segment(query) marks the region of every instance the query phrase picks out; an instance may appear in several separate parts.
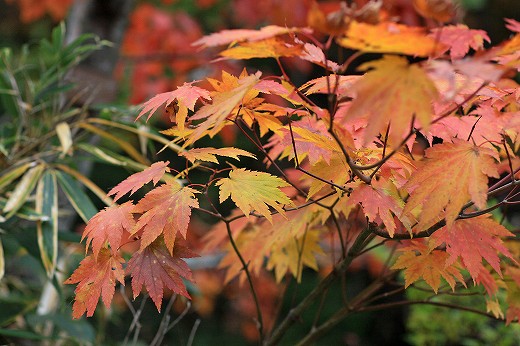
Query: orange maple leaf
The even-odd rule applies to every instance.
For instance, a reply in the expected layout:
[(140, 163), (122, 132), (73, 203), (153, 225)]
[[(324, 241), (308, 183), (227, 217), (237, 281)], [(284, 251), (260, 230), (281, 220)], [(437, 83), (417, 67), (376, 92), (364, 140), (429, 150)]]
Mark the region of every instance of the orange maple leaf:
[(68, 284), (78, 284), (75, 290), (75, 298), (73, 306), (73, 318), (80, 318), (86, 311), (87, 317), (92, 316), (96, 308), (100, 296), (107, 309), (110, 305), (115, 291), (116, 280), (124, 286), (124, 271), (122, 265), (124, 261), (119, 255), (111, 253), (108, 249), (102, 248), (96, 258), (92, 255), (88, 256), (81, 261), (79, 266), (69, 278), (63, 283)]
[(229, 116), (235, 114), (239, 111), (240, 107), (245, 101), (246, 96), (249, 92), (258, 93), (253, 87), (260, 81), (260, 71), (256, 74), (248, 75), (244, 73), (238, 78), (224, 72), (222, 82), (210, 80), (217, 91), (213, 93), (213, 100), (211, 104), (204, 105), (189, 119), (196, 120), (205, 120), (199, 124), (189, 136), (186, 145), (190, 144), (206, 135), (214, 136), (221, 130)]
[(424, 129), (428, 128), (433, 114), (432, 103), (438, 96), (437, 89), (424, 70), (417, 64), (408, 64), (406, 58), (395, 56), (384, 56), (383, 59), (369, 62), (360, 66), (360, 70), (374, 69), (365, 74), (361, 79), (354, 84), (353, 89), (356, 95), (347, 113), (347, 117), (354, 118), (365, 116), (369, 119), (365, 134), (365, 143), (371, 142), (376, 135), (385, 131), (390, 123), (390, 145), (397, 146), (408, 132), (414, 119), (420, 123)]
[(414, 209), (422, 207), (417, 228), (424, 229), (445, 217), (448, 228), (452, 225), (465, 203), (471, 199), (480, 210), (486, 207), (488, 176), (498, 177), (498, 172), (494, 159), (497, 155), (496, 151), (489, 148), (478, 147), (469, 142), (460, 139), (454, 138), (452, 143), (437, 144), (425, 151), (426, 161), (411, 177), (404, 187), (410, 192), (410, 197), (403, 211), (403, 215), (411, 214)]
[(81, 241), (82, 240), (87, 237), (86, 247), (86, 251), (91, 243), (94, 257), (96, 259), (101, 249), (107, 241), (109, 244), (112, 252), (116, 252), (121, 244), (122, 235), (124, 231), (131, 233), (135, 224), (134, 218), (132, 213), (134, 206), (131, 201), (123, 204), (110, 206), (99, 212), (90, 219), (83, 233)]
[(167, 249), (163, 240), (159, 238), (138, 252), (134, 253), (132, 257), (129, 261), (126, 270), (132, 276), (132, 288), (134, 300), (140, 294), (143, 284), (160, 312), (162, 302), (164, 287), (168, 288), (177, 294), (181, 294), (187, 298), (190, 298), (182, 279), (193, 281), (192, 273), (186, 262), (181, 258), (189, 258), (198, 256), (177, 241), (172, 251)]
[(375, 25), (353, 21), (350, 25), (344, 37), (337, 39), (338, 44), (344, 47), (372, 53), (394, 53), (425, 57), (433, 54), (435, 50), (442, 47), (443, 45), (427, 35), (423, 28), (408, 26), (389, 22), (385, 22)]
[(172, 253), (174, 246), (177, 233), (181, 234), (183, 238), (186, 238), (186, 234), (191, 215), (191, 209), (200, 207), (194, 194), (198, 192), (188, 187), (182, 187), (177, 182), (173, 181), (160, 186), (147, 193), (135, 206), (134, 213), (143, 213), (139, 218), (133, 231), (134, 234), (142, 230), (141, 244), (140, 249), (143, 250), (163, 234), (165, 243), (168, 250)]
[(270, 38), (265, 40), (252, 42), (242, 42), (220, 53), (222, 57), (234, 59), (270, 58), (288, 57), (300, 55), (303, 51), (303, 46), (299, 44), (295, 45), (291, 45), (278, 38)]
[(446, 252), (438, 250), (430, 250), (427, 245), (419, 241), (412, 241), (410, 246), (407, 246), (399, 250), (402, 254), (398, 258), (392, 269), (404, 269), (405, 283), (405, 287), (423, 278), (428, 285), (437, 293), (439, 287), (441, 282), (441, 277), (445, 279), (454, 291), (457, 280), (466, 286), (464, 279), (457, 264), (453, 263), (448, 264), (446, 263), (449, 256)]
[(145, 184), (153, 180), (154, 185), (161, 179), (165, 173), (171, 170), (167, 167), (170, 161), (159, 161), (154, 163), (149, 167), (140, 172), (131, 175), (109, 191), (107, 195), (114, 195), (115, 193), (114, 201), (116, 201), (125, 194), (129, 192), (132, 194), (140, 188)]
[(434, 248), (444, 243), (446, 246), (446, 251), (450, 256), (446, 262), (446, 265), (450, 265), (456, 261), (459, 256), (462, 260), (462, 263), (467, 269), (473, 278), (478, 278), (483, 259), (485, 259), (498, 274), (501, 275), (499, 253), (515, 261), (513, 257), (500, 238), (514, 235), (503, 226), (491, 219), (487, 216), (456, 220), (451, 227), (445, 226), (434, 233), (430, 238), (430, 248)]

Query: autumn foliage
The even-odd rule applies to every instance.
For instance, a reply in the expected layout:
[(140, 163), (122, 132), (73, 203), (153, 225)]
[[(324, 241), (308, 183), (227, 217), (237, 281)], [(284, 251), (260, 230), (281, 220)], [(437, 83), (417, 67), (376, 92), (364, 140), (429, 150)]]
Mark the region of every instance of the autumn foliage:
[[(360, 256), (370, 256), (371, 250), (382, 246), (390, 250), (380, 282), (403, 275), (405, 288), (423, 281), (435, 292), (445, 289), (445, 283), (454, 291), (473, 285), (483, 286), (488, 302), (495, 302), (499, 291), (506, 294), (505, 304), (490, 312), (509, 323), (520, 318), (518, 244), (515, 233), (503, 226), (492, 212), (518, 203), (519, 153), (520, 146), (519, 87), (513, 78), (520, 67), (520, 22), (507, 18), (511, 39), (490, 47), (487, 33), (451, 23), (451, 9), (428, 7), (433, 1), (415, 1), (418, 12), (438, 24), (433, 27), (413, 27), (393, 21), (393, 17), (370, 2), (365, 11), (343, 6), (329, 13), (316, 5), (309, 11), (309, 27), (266, 26), (258, 30), (248, 29), (225, 30), (200, 38), (192, 46), (218, 50), (217, 61), (267, 59), (280, 68), (276, 75), (249, 68), (236, 75), (222, 70), (220, 77), (186, 83), (171, 91), (158, 94), (145, 102), (137, 119), (148, 119), (159, 109), (166, 108), (173, 126), (162, 132), (182, 147), (176, 155), (186, 162), (175, 167), (166, 161), (157, 161), (144, 171), (131, 175), (109, 192), (117, 203), (101, 211), (90, 220), (84, 233), (88, 255), (66, 282), (77, 285), (73, 316), (92, 315), (100, 298), (109, 307), (116, 284), (129, 275), (134, 298), (146, 290), (159, 310), (165, 289), (190, 298), (184, 282), (194, 278), (183, 259), (195, 256), (187, 242), (191, 213), (206, 214), (218, 222), (204, 238), (203, 254), (214, 252), (225, 253), (219, 267), (227, 269), (226, 282), (239, 276), (258, 303), (254, 280), (270, 269), (278, 282), (291, 275), (300, 282), (304, 268), (329, 268), (319, 286), (292, 311), (297, 315)], [(248, 141), (250, 150), (199, 146), (201, 139), (215, 136), (230, 126)], [(296, 318), (288, 315), (269, 335), (257, 303), (258, 332), (267, 344), (276, 344)], [(321, 75), (302, 82), (291, 76), (290, 69), (297, 62), (311, 65)], [(361, 311), (371, 305), (370, 298), (340, 307), (338, 314)], [(311, 341), (332, 325), (324, 323), (307, 334), (305, 341)], [(125, 262), (121, 246), (135, 242), (137, 250)], [(191, 182), (191, 173), (196, 170), (206, 173), (205, 183)], [(245, 157), (263, 169), (240, 166)], [(132, 200), (138, 190), (147, 192), (140, 199)]]

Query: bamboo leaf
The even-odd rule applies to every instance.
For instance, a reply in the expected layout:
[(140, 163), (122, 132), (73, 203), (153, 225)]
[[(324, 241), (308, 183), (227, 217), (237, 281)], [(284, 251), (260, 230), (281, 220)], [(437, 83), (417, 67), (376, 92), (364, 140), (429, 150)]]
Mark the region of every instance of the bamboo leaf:
[(34, 189), (39, 179), (45, 168), (43, 164), (38, 164), (38, 165), (28, 170), (23, 176), (19, 183), (18, 183), (8, 199), (4, 208), (3, 212), (8, 214), (5, 215), (5, 219), (8, 219), (16, 213), (27, 200), (27, 199), (30, 194)]
[(2, 279), (5, 273), (5, 261), (3, 247), (2, 242), (0, 237), (0, 280)]
[(65, 122), (60, 122), (56, 127), (56, 132), (58, 136), (62, 149), (62, 156), (73, 153), (72, 152), (72, 147), (73, 143), (71, 131), (69, 125)]
[[(25, 220), (32, 221), (46, 220), (46, 216), (43, 215), (37, 212), (36, 211), (35, 209), (30, 207), (26, 205), (23, 205), (23, 206), (19, 208), (15, 215)], [(0, 209), (2, 209), (6, 206), (7, 199), (0, 197)], [(0, 222), (5, 222), (5, 218), (4, 220), (2, 216), (0, 216)]]
[(108, 197), (104, 191), (88, 178), (84, 175), (77, 171), (65, 165), (60, 164), (56, 164), (55, 167), (64, 172), (72, 176), (86, 187), (91, 191), (104, 203), (108, 206), (113, 204), (112, 198)]
[(28, 162), (11, 170), (8, 172), (3, 174), (0, 178), (0, 192), (5, 187), (22, 175), (32, 166), (35, 164), (32, 162)]
[(53, 276), (56, 266), (58, 246), (58, 206), (57, 187), (56, 176), (50, 171), (46, 171), (38, 183), (36, 195), (36, 211), (48, 217), (47, 221), (37, 221), (37, 239), (42, 263), (49, 277)]
[(97, 213), (97, 209), (87, 195), (72, 177), (64, 172), (56, 171), (55, 173), (61, 188), (67, 197), (69, 201), (80, 217), (82, 218), (85, 223), (93, 216)]
[(138, 162), (148, 166), (151, 163), (143, 156), (131, 145), (127, 141), (116, 136), (106, 131), (87, 123), (80, 123), (79, 126), (106, 139), (116, 144), (123, 150), (131, 157)]

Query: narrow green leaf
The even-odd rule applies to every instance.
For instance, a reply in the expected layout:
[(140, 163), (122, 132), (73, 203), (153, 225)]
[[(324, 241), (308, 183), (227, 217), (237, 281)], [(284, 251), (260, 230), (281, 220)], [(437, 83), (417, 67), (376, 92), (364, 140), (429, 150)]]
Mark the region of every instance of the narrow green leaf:
[(69, 175), (65, 173), (60, 171), (56, 171), (55, 173), (61, 188), (67, 197), (73, 207), (85, 223), (93, 216), (98, 212), (98, 211), (90, 199), (76, 181), (76, 180)]
[(8, 185), (27, 171), (33, 164), (32, 162), (28, 162), (11, 170), (6, 173), (3, 173), (1, 177), (0, 178), (0, 191), (1, 193), (2, 189)]
[[(46, 220), (47, 217), (39, 213), (34, 209), (26, 205), (20, 207), (16, 213), (15, 215), (25, 220), (32, 221), (41, 221)], [(4, 198), (0, 197), (0, 209), (4, 208), (7, 200)], [(5, 222), (5, 219), (2, 220), (2, 216), (0, 216), (0, 222)]]
[(6, 336), (7, 337), (11, 337), (28, 340), (44, 340), (53, 339), (50, 337), (39, 334), (34, 333), (30, 331), (21, 330), (9, 329), (0, 329), (0, 335)]
[(0, 237), (0, 280), (2, 279), (5, 273), (5, 261), (3, 247), (2, 242)]
[(48, 217), (47, 221), (37, 221), (37, 236), (41, 259), (43, 265), (49, 277), (53, 276), (56, 267), (58, 247), (58, 201), (56, 177), (52, 171), (46, 171), (43, 175), (38, 184), (36, 196), (36, 211)]
[(30, 169), (25, 173), (20, 181), (12, 192), (10, 197), (9, 197), (3, 210), (4, 214), (6, 212), (5, 219), (8, 219), (16, 213), (27, 200), (28, 197), (34, 189), (39, 179), (45, 168), (43, 164), (40, 164)]

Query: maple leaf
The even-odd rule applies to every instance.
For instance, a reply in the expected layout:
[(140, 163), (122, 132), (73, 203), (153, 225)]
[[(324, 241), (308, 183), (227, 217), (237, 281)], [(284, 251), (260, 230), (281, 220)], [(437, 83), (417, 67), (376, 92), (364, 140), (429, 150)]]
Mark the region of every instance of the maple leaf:
[(198, 256), (177, 241), (172, 251), (167, 248), (163, 240), (159, 238), (138, 252), (134, 253), (132, 257), (129, 261), (126, 270), (132, 277), (131, 281), (134, 300), (139, 295), (142, 289), (143, 284), (159, 312), (161, 308), (164, 289), (165, 287), (171, 290), (175, 293), (190, 299), (190, 297), (183, 282), (183, 278), (193, 282), (192, 272), (186, 263), (182, 258), (189, 258)]
[(308, 194), (309, 199), (326, 187), (330, 186), (326, 181), (330, 181), (340, 186), (344, 185), (350, 178), (350, 170), (342, 154), (337, 154), (332, 156), (328, 164), (325, 160), (320, 160), (309, 169), (309, 172), (316, 176), (318, 176), (323, 179), (316, 179), (312, 178)]
[(374, 69), (365, 74), (359, 81), (354, 84), (353, 89), (357, 96), (353, 101), (346, 116), (353, 118), (367, 116), (368, 120), (365, 136), (365, 143), (372, 141), (375, 136), (384, 131), (391, 123), (389, 135), (391, 145), (397, 145), (409, 130), (413, 119), (417, 120), (426, 130), (429, 126), (432, 116), (432, 102), (438, 95), (436, 87), (422, 68), (416, 64), (409, 65), (405, 58), (394, 56), (384, 56), (383, 59), (366, 63), (360, 66), (360, 70)]
[(344, 47), (372, 53), (394, 53), (425, 57), (434, 53), (436, 49), (441, 49), (442, 44), (440, 44), (434, 39), (427, 36), (423, 28), (413, 27), (395, 23), (385, 22), (375, 25), (353, 21), (350, 25), (344, 37), (337, 39), (338, 44)]
[(78, 319), (86, 312), (87, 317), (92, 316), (96, 308), (100, 296), (107, 309), (110, 305), (115, 291), (116, 280), (124, 286), (124, 271), (122, 267), (123, 259), (118, 255), (112, 254), (108, 249), (102, 248), (99, 252), (97, 258), (92, 255), (88, 256), (81, 261), (79, 266), (73, 273), (64, 283), (67, 284), (78, 284), (75, 290), (75, 300), (73, 306), (73, 318)]
[(465, 282), (458, 265), (454, 263), (446, 264), (447, 260), (449, 256), (446, 252), (438, 250), (430, 250), (427, 245), (419, 241), (412, 241), (410, 246), (403, 247), (399, 251), (403, 253), (397, 258), (396, 262), (391, 269), (404, 269), (405, 287), (406, 288), (413, 283), (423, 278), (428, 285), (437, 293), (439, 286), (443, 277), (454, 291), (457, 280), (465, 286)]
[(494, 160), (496, 152), (489, 148), (478, 147), (469, 142), (460, 139), (454, 138), (452, 143), (437, 144), (425, 151), (426, 161), (411, 177), (404, 187), (410, 192), (410, 197), (403, 211), (405, 215), (420, 206), (422, 207), (418, 228), (426, 228), (438, 221), (446, 208), (444, 213), (447, 225), (451, 226), (458, 215), (462, 206), (471, 199), (480, 210), (486, 207), (488, 176), (499, 177)]
[[(186, 144), (190, 144), (207, 134), (213, 136), (220, 131), (226, 120), (232, 113), (237, 108), (243, 103), (244, 98), (253, 88), (259, 81), (260, 73), (251, 75), (241, 76), (238, 80), (231, 76), (224, 80), (225, 75), (223, 72), (223, 83), (218, 85), (217, 91), (213, 97), (213, 102), (202, 107), (190, 118), (193, 120), (206, 120), (197, 126), (193, 133), (191, 133)], [(226, 91), (219, 91), (219, 89), (224, 90)], [(233, 87), (228, 87), (230, 85)]]
[(296, 32), (303, 32), (310, 33), (311, 31), (306, 28), (290, 28), (273, 25), (269, 25), (261, 28), (260, 30), (241, 29), (229, 30), (225, 30), (205, 36), (191, 44), (197, 46), (210, 47), (229, 44), (235, 42), (249, 41), (250, 42), (263, 40), (280, 35)]
[(394, 186), (395, 193), (392, 191), (380, 181), (372, 181), (372, 185), (369, 185), (362, 183), (358, 186), (356, 186), (348, 199), (346, 207), (360, 203), (366, 216), (367, 216), (370, 221), (374, 221), (379, 217), (383, 222), (390, 236), (393, 237), (396, 227), (393, 214), (398, 216), (401, 215), (404, 205), (402, 199), (398, 196), (397, 191)]
[(272, 218), (269, 206), (273, 207), (277, 211), (284, 216), (283, 205), (292, 205), (291, 199), (278, 188), (290, 185), (282, 179), (264, 172), (252, 171), (240, 168), (232, 170), (229, 174), (229, 178), (223, 178), (215, 184), (220, 187), (219, 198), (221, 203), (230, 197), (240, 210), (248, 217), (251, 211), (255, 211), (262, 215), (272, 222)]
[(466, 25), (460, 24), (456, 25), (443, 26), (442, 28), (434, 28), (430, 36), (434, 39), (438, 39), (443, 44), (435, 53), (442, 54), (449, 50), (451, 59), (459, 59), (463, 57), (468, 53), (470, 48), (474, 49), (476, 51), (482, 49), (484, 41), (490, 42), (490, 38), (484, 30), (469, 29)]
[(506, 26), (510, 31), (520, 33), (520, 22), (519, 22), (516, 20), (509, 18), (505, 18)]
[(243, 42), (226, 50), (221, 52), (220, 56), (227, 58), (236, 59), (268, 58), (273, 58), (297, 56), (301, 54), (303, 50), (303, 45), (290, 45), (284, 41), (278, 38), (270, 38), (265, 40), (252, 42)]
[(132, 194), (140, 188), (145, 184), (151, 181), (155, 184), (162, 178), (165, 173), (171, 171), (168, 167), (169, 161), (159, 161), (154, 163), (149, 167), (140, 172), (131, 175), (109, 191), (108, 194), (110, 196), (115, 194), (114, 201), (116, 201), (125, 194), (129, 192)]
[(92, 217), (87, 224), (81, 239), (87, 238), (86, 247), (87, 251), (91, 243), (94, 257), (96, 259), (101, 249), (107, 241), (112, 251), (113, 252), (117, 251), (121, 243), (122, 236), (124, 231), (131, 233), (135, 223), (132, 211), (133, 211), (134, 206), (132, 202), (127, 202), (123, 204), (107, 207)]
[(500, 253), (514, 261), (513, 257), (500, 238), (501, 237), (514, 236), (507, 229), (487, 216), (474, 217), (476, 218), (456, 220), (451, 227), (445, 226), (434, 233), (430, 238), (430, 248), (433, 248), (443, 243), (446, 245), (446, 251), (450, 256), (446, 262), (446, 266), (452, 264), (460, 257), (464, 266), (465, 266), (473, 278), (478, 277), (482, 263), (482, 259), (485, 259), (494, 270), (501, 275), (500, 262), (498, 254)]
[(158, 94), (143, 104), (143, 108), (135, 120), (137, 120), (143, 115), (148, 113), (147, 121), (156, 111), (156, 110), (164, 104), (167, 106), (176, 100), (176, 105), (178, 109), (175, 115), (175, 121), (182, 131), (184, 128), (184, 124), (188, 114), (188, 109), (194, 111), (195, 104), (198, 99), (202, 99), (211, 100), (210, 93), (208, 90), (192, 85), (198, 81), (194, 81), (189, 83), (185, 83), (174, 91)]
[(134, 207), (134, 213), (143, 213), (139, 218), (133, 231), (134, 234), (142, 230), (141, 245), (140, 249), (142, 250), (153, 242), (162, 234), (167, 248), (171, 253), (173, 250), (177, 233), (181, 234), (183, 238), (186, 238), (186, 234), (191, 215), (191, 209), (200, 207), (194, 195), (197, 191), (187, 187), (183, 187), (175, 181), (173, 181), (155, 188), (146, 194)]
[(352, 90), (353, 85), (358, 81), (361, 76), (353, 75), (333, 75), (329, 76), (325, 76), (310, 80), (301, 86), (299, 90), (304, 90), (304, 95), (309, 95), (317, 93), (327, 94), (335, 92), (339, 99), (347, 96), (353, 98), (354, 94)]
[(313, 44), (309, 43), (304, 43), (303, 52), (299, 56), (299, 58), (311, 62), (329, 70), (334, 72), (338, 72), (340, 70), (340, 66), (335, 62), (327, 59), (322, 49)]
[(218, 163), (216, 156), (223, 156), (233, 158), (239, 160), (239, 156), (245, 156), (257, 159), (256, 156), (244, 150), (231, 147), (227, 148), (219, 148), (217, 149), (209, 147), (205, 148), (197, 148), (189, 150), (185, 152), (179, 153), (180, 156), (183, 156), (188, 160), (193, 163), (197, 160), (209, 162)]
[(269, 259), (267, 265), (268, 270), (275, 270), (276, 281), (279, 283), (288, 271), (296, 278), (297, 282), (301, 282), (301, 277), (304, 266), (309, 267), (317, 271), (318, 265), (316, 258), (316, 254), (323, 254), (323, 250), (319, 244), (320, 240), (320, 234), (319, 230), (308, 230), (298, 237), (287, 237), (281, 241), (273, 242), (269, 252)]

